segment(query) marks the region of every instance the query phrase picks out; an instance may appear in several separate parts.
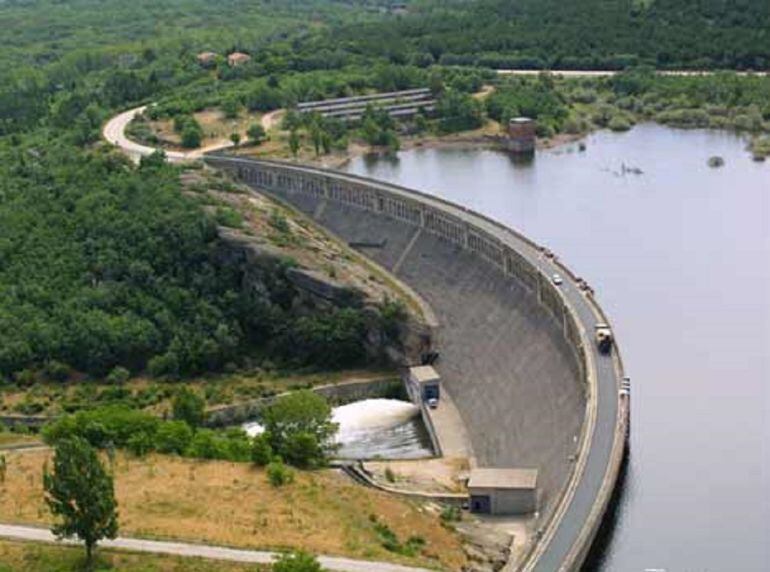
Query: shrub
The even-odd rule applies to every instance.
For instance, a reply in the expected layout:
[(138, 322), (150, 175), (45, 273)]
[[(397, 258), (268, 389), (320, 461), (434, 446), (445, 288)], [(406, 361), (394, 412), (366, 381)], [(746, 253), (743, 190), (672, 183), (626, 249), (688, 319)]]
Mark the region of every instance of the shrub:
[(226, 119), (234, 119), (238, 117), (240, 109), (240, 103), (237, 99), (233, 98), (226, 98), (222, 103), (221, 108), (224, 115)]
[(226, 430), (224, 434), (218, 433), (223, 441), (223, 446), (225, 453), (224, 459), (235, 462), (245, 462), (250, 461), (252, 449), (252, 441), (245, 432), (240, 428), (237, 427)]
[(659, 113), (655, 116), (656, 121), (669, 125), (692, 128), (699, 127), (708, 127), (710, 124), (710, 118), (707, 112), (701, 109), (675, 109), (673, 110), (666, 110)]
[(331, 420), (331, 408), (324, 398), (308, 390), (301, 390), (281, 397), (264, 411), (263, 420), (271, 447), (275, 452), (298, 466), (313, 467), (324, 465), (327, 455), (335, 448), (332, 439), (338, 427)]
[(365, 335), (365, 325), (362, 313), (355, 308), (345, 308), (317, 315), (303, 316), (285, 327), (275, 343), (280, 354), (301, 363), (311, 363), (319, 367), (339, 368), (356, 365), (364, 359), (365, 353), (363, 342)]
[(325, 463), (325, 454), (321, 447), (317, 438), (313, 433), (307, 432), (298, 432), (287, 436), (281, 448), (281, 452), (288, 463), (295, 466), (305, 468), (317, 468)]
[(218, 207), (215, 212), (215, 217), (216, 221), (219, 225), (231, 228), (241, 228), (243, 224), (243, 216), (237, 211), (230, 207)]
[(44, 373), (49, 380), (57, 382), (64, 382), (70, 377), (70, 367), (64, 363), (55, 360), (51, 360), (46, 363)]
[(613, 116), (610, 120), (608, 124), (608, 128), (613, 131), (619, 132), (620, 131), (628, 131), (632, 126), (630, 122), (623, 116), (618, 114)]
[(148, 363), (148, 368), (149, 372), (152, 377), (162, 377), (167, 376), (174, 377), (179, 374), (180, 366), (178, 356), (173, 352), (169, 351), (162, 355), (158, 355), (151, 358)]
[(157, 432), (155, 442), (156, 447), (159, 452), (169, 454), (184, 454), (190, 445), (193, 437), (193, 432), (189, 425), (184, 421), (169, 421), (160, 425)]
[(462, 513), (459, 507), (452, 505), (445, 505), (440, 514), (440, 520), (444, 523), (456, 522), (462, 520)]
[(143, 433), (152, 443), (160, 423), (159, 419), (147, 413), (130, 409), (122, 405), (111, 405), (62, 417), (44, 427), (42, 432), (44, 440), (50, 444), (55, 444), (63, 439), (77, 437), (87, 440), (91, 445), (101, 448), (111, 445), (121, 448), (127, 447), (131, 438), (135, 439), (135, 444), (145, 437), (135, 437)]
[(374, 524), (374, 529), (380, 539), (381, 544), (386, 550), (407, 556), (414, 556), (426, 543), (424, 538), (419, 536), (410, 536), (405, 543), (401, 543), (395, 533), (384, 523), (378, 522), (375, 515), (370, 515), (370, 519)]
[(254, 438), (251, 451), (251, 459), (254, 464), (258, 466), (266, 466), (271, 462), (273, 455), (273, 451), (270, 442), (270, 436), (264, 433), (262, 433)]
[(230, 430), (224, 433), (206, 429), (199, 429), (195, 433), (185, 454), (186, 456), (205, 459), (212, 459), (227, 460), (237, 462), (244, 462), (250, 460), (251, 442), (242, 430), (238, 429)]
[(126, 368), (121, 366), (117, 366), (111, 370), (106, 379), (107, 383), (116, 384), (116, 385), (125, 383), (130, 377), (130, 371)]
[(178, 391), (173, 400), (172, 405), (173, 416), (175, 420), (185, 421), (192, 428), (199, 426), (202, 422), (204, 417), (205, 402), (204, 398), (194, 391), (186, 387), (184, 387)]
[(222, 459), (226, 458), (227, 454), (226, 450), (222, 446), (222, 441), (216, 437), (214, 431), (207, 429), (201, 429), (196, 431), (185, 455), (192, 457), (206, 459)]
[(126, 446), (134, 455), (142, 457), (153, 450), (155, 446), (154, 435), (151, 435), (145, 432), (139, 432), (129, 437)]
[(184, 128), (181, 134), (181, 145), (186, 148), (196, 148), (200, 146), (202, 138), (202, 134), (200, 129), (188, 126)]
[(261, 124), (257, 123), (250, 126), (247, 131), (247, 134), (250, 142), (254, 144), (259, 144), (263, 142), (266, 138), (266, 134), (265, 130)]
[(268, 464), (266, 469), (268, 480), (273, 487), (280, 487), (286, 484), (293, 482), (294, 475), (290, 468), (286, 467), (280, 458), (276, 458)]
[(290, 233), (291, 230), (287, 219), (281, 212), (277, 210), (272, 210), (269, 220), (269, 224), (275, 229), (281, 233)]
[(322, 566), (315, 557), (304, 552), (299, 551), (283, 554), (274, 563), (272, 567), (272, 572), (322, 572)]
[(578, 103), (589, 104), (595, 102), (597, 98), (597, 94), (595, 90), (588, 88), (577, 88), (571, 95), (571, 100)]

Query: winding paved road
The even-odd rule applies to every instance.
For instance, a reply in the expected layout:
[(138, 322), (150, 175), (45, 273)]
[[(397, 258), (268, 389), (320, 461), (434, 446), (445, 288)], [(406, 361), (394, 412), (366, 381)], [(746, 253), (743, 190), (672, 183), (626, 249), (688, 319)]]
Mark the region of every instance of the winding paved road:
[[(129, 123), (138, 115), (144, 112), (148, 106), (145, 105), (125, 111), (111, 118), (104, 126), (102, 130), (103, 138), (118, 147), (134, 161), (138, 162), (141, 157), (152, 154), (157, 149), (133, 141), (126, 136), (125, 131)], [(233, 146), (232, 142), (227, 141), (217, 143), (201, 148), (185, 152), (166, 150), (166, 157), (171, 162), (181, 162), (201, 159), (205, 153), (226, 149)], [(267, 133), (278, 124), (283, 110), (279, 109), (265, 114), (261, 117), (260, 122)]]
[[(211, 545), (164, 541), (160, 541), (120, 537), (113, 540), (104, 540), (98, 545), (106, 548), (161, 554), (249, 563), (267, 564), (273, 562), (278, 554), (266, 551), (245, 550)], [(355, 560), (341, 557), (319, 556), (318, 559), (324, 569), (342, 572), (428, 572), (427, 569), (405, 566), (384, 562)], [(0, 537), (15, 540), (51, 543), (80, 544), (77, 540), (58, 541), (49, 530), (37, 527), (0, 524)]]

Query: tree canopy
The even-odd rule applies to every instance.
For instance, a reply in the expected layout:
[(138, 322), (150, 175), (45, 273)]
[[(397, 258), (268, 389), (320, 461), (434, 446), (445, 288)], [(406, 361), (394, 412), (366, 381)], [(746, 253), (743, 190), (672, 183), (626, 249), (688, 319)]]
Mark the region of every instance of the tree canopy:
[(104, 468), (95, 451), (87, 442), (78, 437), (59, 441), (55, 447), (52, 472), (45, 471), (44, 478), (45, 500), (54, 516), (62, 519), (52, 527), (52, 532), (59, 538), (76, 536), (84, 542), (87, 557), (87, 561), (91, 561), (93, 550), (99, 540), (106, 538), (115, 538), (118, 532), (117, 503), (115, 499), (113, 478)]
[(262, 423), (273, 451), (290, 463), (298, 466), (311, 467), (320, 466), (326, 461), (327, 455), (335, 449), (333, 438), (338, 428), (331, 418), (331, 407), (324, 398), (309, 390), (300, 390), (280, 397), (262, 413)]

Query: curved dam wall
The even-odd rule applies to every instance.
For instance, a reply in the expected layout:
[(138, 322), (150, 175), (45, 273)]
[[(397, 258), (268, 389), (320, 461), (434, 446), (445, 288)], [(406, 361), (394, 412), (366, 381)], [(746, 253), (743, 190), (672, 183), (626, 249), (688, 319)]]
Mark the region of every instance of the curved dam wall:
[[(440, 324), (433, 339), (442, 356), (436, 367), (464, 422), (478, 466), (533, 468), (539, 469), (540, 540), (532, 548), (526, 569), (555, 570), (579, 566), (599, 523), (614, 482), (613, 460), (624, 439), (618, 430), (619, 415), (617, 385), (622, 369), (618, 358), (608, 358), (599, 364), (589, 337), (594, 323), (605, 320), (600, 310), (575, 287), (568, 291), (579, 303), (579, 309), (551, 282), (546, 269), (553, 266), (534, 243), (506, 228), (464, 208), (413, 191), (349, 175), (283, 163), (210, 155), (205, 162), (233, 173), (239, 180), (289, 203), (387, 269), (419, 293), (432, 307)], [(605, 408), (597, 412), (597, 380), (613, 394), (601, 403)], [(598, 438), (594, 427), (603, 429), (603, 440)]]

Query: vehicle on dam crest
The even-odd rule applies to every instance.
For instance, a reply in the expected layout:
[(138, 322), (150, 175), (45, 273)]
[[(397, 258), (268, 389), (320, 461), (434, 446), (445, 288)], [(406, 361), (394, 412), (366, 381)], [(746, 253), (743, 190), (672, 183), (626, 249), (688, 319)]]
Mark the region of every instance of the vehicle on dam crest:
[(609, 354), (613, 344), (613, 339), (611, 330), (607, 324), (604, 323), (600, 323), (595, 325), (595, 338), (599, 351), (604, 354)]

